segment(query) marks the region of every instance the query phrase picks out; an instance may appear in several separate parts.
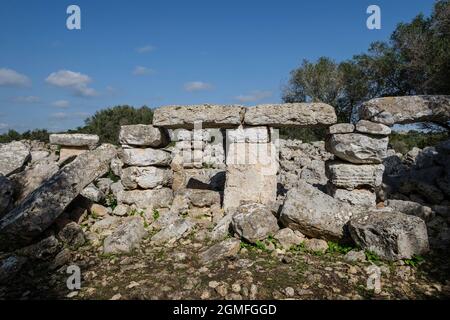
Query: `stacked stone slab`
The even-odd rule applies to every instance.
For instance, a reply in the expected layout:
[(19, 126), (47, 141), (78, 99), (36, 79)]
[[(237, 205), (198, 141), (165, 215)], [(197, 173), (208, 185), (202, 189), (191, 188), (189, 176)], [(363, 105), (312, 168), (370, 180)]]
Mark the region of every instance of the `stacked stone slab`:
[[(205, 170), (206, 147), (209, 141), (203, 133), (198, 133), (198, 139), (192, 137), (192, 130), (201, 123), (202, 129), (216, 128), (223, 130), (218, 132), (225, 133), (225, 145), (218, 148), (210, 159), (215, 160), (209, 166), (213, 168), (220, 168), (221, 157), (217, 157), (217, 150), (221, 149), (225, 151), (226, 177), (223, 206), (226, 211), (235, 211), (241, 204), (252, 202), (267, 205), (273, 205), (276, 201), (278, 161), (277, 141), (274, 128), (289, 127), (306, 127), (327, 126), (336, 123), (336, 115), (333, 107), (320, 103), (296, 103), (290, 104), (261, 105), (248, 108), (236, 105), (221, 105), (169, 106), (160, 108), (154, 111), (153, 126), (179, 130), (176, 136), (177, 141), (174, 147), (174, 160), (171, 165), (174, 172), (174, 189), (178, 191), (194, 180), (197, 185), (204, 186), (207, 190), (214, 184), (212, 180), (218, 176), (218, 172), (206, 175), (199, 172), (192, 172), (195, 168)], [(186, 159), (180, 156), (182, 150), (193, 149), (193, 157)], [(220, 142), (224, 140), (219, 137)]]
[(70, 158), (75, 157), (86, 152), (87, 151), (95, 149), (98, 145), (99, 141), (99, 137), (97, 135), (85, 134), (52, 134), (49, 136), (50, 144), (59, 146), (60, 150), (59, 161), (63, 162)]
[(120, 171), (123, 190), (117, 193), (117, 198), (118, 202), (136, 207), (140, 209), (148, 209), (169, 208), (173, 199), (173, 194), (171, 189), (172, 179), (172, 173), (170, 169), (171, 157), (171, 153), (163, 149), (169, 142), (169, 138), (167, 133), (164, 129), (156, 128), (151, 125), (146, 125), (141, 124), (122, 126), (119, 135), (119, 141), (122, 145), (122, 149), (119, 155), (123, 165)]
[(388, 144), (388, 139), (391, 129), (385, 125), (364, 120), (360, 120), (356, 125), (350, 124), (337, 124), (329, 128), (329, 135), (326, 142), (326, 147), (328, 151), (335, 155), (335, 160), (326, 162), (326, 172), (328, 179), (328, 191), (330, 195), (339, 200), (355, 205), (368, 207), (372, 207), (376, 205), (376, 190), (381, 187), (384, 168), (382, 162), (386, 155)]

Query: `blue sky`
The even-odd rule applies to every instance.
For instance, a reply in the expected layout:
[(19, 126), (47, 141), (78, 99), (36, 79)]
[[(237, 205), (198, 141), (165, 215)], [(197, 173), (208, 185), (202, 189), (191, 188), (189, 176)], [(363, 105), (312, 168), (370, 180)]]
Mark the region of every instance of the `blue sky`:
[[(314, 60), (324, 55), (340, 61), (365, 51), (374, 40), (387, 40), (397, 23), (410, 20), (419, 13), (430, 14), (434, 0), (341, 0), (290, 1), (286, 0), (186, 0), (144, 1), (100, 0), (46, 1), (2, 0), (0, 4), (0, 132), (12, 128), (21, 131), (34, 128), (46, 128), (52, 131), (64, 130), (82, 125), (84, 118), (104, 108), (125, 103), (137, 107), (144, 105), (152, 107), (175, 104), (218, 103), (222, 104), (235, 103), (247, 105), (280, 101), (282, 87), (287, 82), (290, 72), (304, 59)], [(380, 5), (382, 14), (382, 30), (368, 30), (366, 26), (366, 8), (372, 4)], [(66, 25), (66, 8), (74, 3), (81, 8), (81, 30), (67, 30)]]

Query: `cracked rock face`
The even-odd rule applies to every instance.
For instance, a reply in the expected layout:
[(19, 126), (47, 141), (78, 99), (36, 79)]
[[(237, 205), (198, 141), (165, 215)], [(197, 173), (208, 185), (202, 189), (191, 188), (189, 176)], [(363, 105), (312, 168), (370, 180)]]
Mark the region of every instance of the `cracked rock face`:
[(339, 158), (354, 164), (370, 164), (372, 163), (377, 164), (382, 162), (386, 155), (389, 140), (388, 137), (377, 137), (356, 133), (351, 133), (347, 134), (335, 134), (329, 137), (326, 142), (327, 150)]
[(450, 117), (450, 96), (440, 95), (434, 96), (414, 96), (392, 97), (376, 98), (362, 104), (359, 113), (360, 118), (363, 119), (388, 125), (418, 122), (428, 121), (442, 123), (447, 122)]
[(153, 121), (153, 125), (159, 127), (164, 127), (170, 129), (184, 128), (185, 129), (193, 129), (195, 123), (201, 123), (203, 128), (231, 128), (239, 126), (242, 122), (245, 110), (243, 106), (235, 105), (213, 105), (205, 104), (203, 105), (181, 106), (167, 106), (159, 108), (154, 111)]
[(112, 233), (112, 234), (105, 239), (103, 249), (104, 253), (112, 254), (129, 253), (133, 250), (139, 247), (140, 242), (144, 237), (147, 233), (144, 227), (143, 220), (139, 217), (129, 217), (124, 220)]
[(370, 165), (358, 165), (337, 161), (330, 161), (326, 163), (326, 172), (330, 183), (337, 187), (352, 190), (359, 187), (365, 187), (376, 188), (380, 186), (381, 187), (384, 169), (384, 164)]
[(337, 119), (335, 111), (333, 107), (327, 104), (321, 103), (288, 103), (284, 104), (274, 104), (260, 105), (248, 108), (245, 114), (245, 124), (255, 126), (262, 125), (274, 127), (295, 127), (322, 126), (331, 125), (337, 122)]
[(279, 229), (277, 222), (277, 220), (268, 207), (264, 205), (256, 203), (248, 203), (250, 204), (241, 205), (238, 209), (236, 214), (234, 214), (231, 222), (233, 230), (242, 238), (249, 242), (254, 243), (259, 240), (263, 240), (269, 236), (275, 234)]
[(163, 146), (167, 145), (169, 141), (167, 132), (160, 128), (157, 128), (151, 125), (138, 124), (136, 125), (128, 125), (122, 126), (119, 135), (119, 141), (121, 144), (133, 146), (163, 147)]
[(92, 149), (98, 144), (99, 140), (99, 136), (95, 135), (87, 134), (51, 134), (49, 137), (50, 143), (54, 145), (58, 145), (68, 147), (87, 147)]
[(0, 221), (0, 231), (1, 247), (14, 247), (27, 244), (49, 227), (64, 210), (81, 192), (85, 187), (97, 178), (107, 173), (109, 169), (109, 164), (112, 158), (114, 158), (117, 152), (115, 147), (111, 145), (104, 145), (94, 150), (86, 153), (79, 156), (72, 162), (64, 167), (24, 199), (21, 204), (3, 217)]
[(334, 240), (345, 239), (347, 236), (344, 229), (345, 224), (354, 216), (360, 213), (357, 209), (330, 196), (311, 185), (301, 181), (297, 187), (288, 191), (280, 216), (280, 220), (283, 225), (294, 230), (298, 230), (305, 235), (311, 237), (329, 240)]
[(123, 149), (120, 153), (121, 159), (125, 165), (132, 166), (169, 166), (172, 159), (170, 153), (162, 150), (149, 148), (137, 149), (139, 148), (133, 148), (131, 149)]
[(31, 157), (30, 149), (27, 145), (19, 141), (15, 141), (10, 143), (4, 144), (0, 144), (0, 175), (8, 176), (20, 170)]
[(352, 238), (361, 249), (372, 251), (384, 259), (391, 260), (410, 259), (414, 255), (420, 255), (428, 252), (429, 248), (427, 229), (425, 223), (421, 218), (397, 212), (377, 212), (352, 219), (349, 223), (348, 227)]

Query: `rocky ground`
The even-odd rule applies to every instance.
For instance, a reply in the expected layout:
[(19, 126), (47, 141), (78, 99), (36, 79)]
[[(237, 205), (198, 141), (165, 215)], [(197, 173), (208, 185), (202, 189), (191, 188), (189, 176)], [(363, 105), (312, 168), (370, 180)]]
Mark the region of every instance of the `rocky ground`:
[[(128, 255), (119, 256), (104, 254), (100, 248), (88, 244), (74, 250), (65, 247), (52, 261), (28, 262), (11, 282), (0, 288), (0, 299), (346, 299), (441, 299), (450, 297), (448, 252), (434, 252), (420, 261), (406, 260), (393, 263), (378, 261), (376, 257), (363, 261), (357, 261), (348, 254), (344, 255), (348, 248), (331, 244), (325, 252), (308, 250), (304, 245), (295, 246), (288, 250), (281, 249), (276, 241), (252, 245), (240, 241), (238, 253), (222, 259), (215, 259), (209, 263), (202, 262), (200, 253), (213, 244), (203, 239), (202, 232), (197, 232), (172, 245), (156, 246), (147, 238), (143, 240), (141, 248)], [(77, 264), (81, 269), (82, 277), (81, 291), (67, 290), (67, 265)], [(372, 264), (379, 266), (381, 271), (381, 291), (367, 290), (367, 281)], [(233, 242), (240, 240), (228, 239)]]

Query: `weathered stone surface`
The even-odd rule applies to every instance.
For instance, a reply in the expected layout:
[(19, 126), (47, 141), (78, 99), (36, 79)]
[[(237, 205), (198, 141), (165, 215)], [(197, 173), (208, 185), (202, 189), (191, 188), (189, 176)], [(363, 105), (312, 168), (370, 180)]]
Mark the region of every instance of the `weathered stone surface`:
[(3, 176), (0, 175), (0, 217), (8, 211), (11, 207), (13, 203), (14, 187), (13, 183), (7, 178)]
[(340, 123), (333, 125), (328, 128), (328, 134), (336, 134), (353, 133), (355, 129), (355, 127), (353, 124), (349, 123)]
[(75, 222), (71, 222), (67, 224), (59, 231), (58, 236), (60, 240), (64, 243), (68, 245), (76, 248), (84, 244), (86, 240), (85, 237), (84, 233), (81, 227)]
[(118, 157), (113, 159), (112, 158), (110, 165), (111, 170), (113, 173), (115, 175), (119, 177), (121, 176), (122, 172), (122, 168), (124, 165), (123, 161)]
[(221, 169), (181, 169), (183, 170), (173, 172), (173, 178), (172, 189), (175, 191), (186, 188), (199, 189), (222, 191), (224, 190), (225, 180), (225, 171)]
[(84, 188), (80, 194), (84, 197), (94, 202), (100, 202), (105, 198), (105, 194), (97, 188), (94, 184), (91, 184)]
[(246, 111), (244, 121), (248, 125), (262, 125), (274, 127), (303, 127), (329, 125), (336, 123), (337, 119), (334, 108), (332, 106), (322, 103), (289, 103), (285, 104), (274, 104), (260, 105), (248, 108)]
[(349, 203), (350, 205), (368, 207), (375, 207), (376, 203), (376, 194), (370, 190), (360, 189), (349, 190), (336, 188), (331, 188), (331, 195), (336, 199), (343, 202)]
[(426, 121), (445, 123), (450, 119), (450, 96), (404, 96), (402, 97), (388, 97), (373, 99), (363, 104), (359, 109), (360, 118), (388, 125)]
[(221, 201), (220, 193), (216, 191), (209, 190), (195, 189), (185, 189), (177, 192), (177, 196), (181, 196), (185, 197), (187, 202), (192, 206), (201, 208), (204, 207), (210, 207), (214, 205), (220, 205)]
[(233, 214), (229, 213), (230, 214), (226, 214), (222, 219), (221, 218), (211, 232), (210, 235), (211, 239), (215, 241), (224, 239), (229, 235), (231, 228), (231, 223), (233, 216)]
[(129, 253), (135, 249), (139, 247), (141, 240), (146, 236), (147, 232), (144, 227), (143, 219), (139, 217), (130, 217), (123, 220), (121, 224), (115, 229), (111, 235), (106, 238), (104, 242), (103, 249), (104, 253), (110, 254), (114, 254)]
[(242, 122), (245, 110), (244, 107), (236, 105), (211, 105), (206, 104), (202, 105), (182, 106), (167, 106), (155, 109), (153, 119), (153, 125), (159, 127), (174, 128), (180, 128), (193, 129), (196, 122), (201, 123), (203, 128), (230, 128), (239, 126)]
[(64, 146), (60, 148), (59, 153), (59, 163), (64, 163), (67, 161), (87, 152), (90, 150), (89, 147), (68, 147)]
[(419, 217), (426, 221), (430, 221), (433, 216), (433, 211), (430, 207), (424, 206), (416, 202), (391, 199), (386, 202), (387, 207), (391, 208), (397, 212), (402, 212), (402, 213)]
[(360, 250), (352, 250), (345, 254), (344, 259), (345, 260), (349, 262), (362, 262), (366, 261), (366, 257), (364, 251)]
[(49, 137), (50, 143), (54, 145), (58, 145), (68, 147), (86, 147), (93, 148), (98, 145), (99, 140), (99, 136), (95, 135), (87, 134), (51, 134)]
[(199, 257), (202, 263), (206, 264), (230, 257), (236, 256), (239, 251), (240, 247), (240, 240), (231, 238), (216, 244), (212, 246), (206, 250), (200, 253)]
[(389, 260), (410, 259), (414, 255), (418, 255), (426, 253), (429, 249), (427, 230), (425, 223), (421, 218), (416, 217), (397, 212), (376, 212), (350, 220), (348, 227), (352, 238), (361, 249), (371, 251), (383, 258)]
[(17, 192), (16, 199), (16, 203), (19, 203), (27, 197), (31, 193), (35, 190), (44, 182), (55, 174), (56, 174), (59, 169), (59, 167), (57, 163), (51, 159), (44, 159), (33, 164), (25, 170), (11, 177), (16, 185)]
[(279, 166), (278, 161), (278, 155), (274, 144), (268, 143), (231, 143), (228, 148), (227, 153), (227, 170), (224, 197), (224, 207), (225, 211), (232, 211), (240, 206), (242, 201), (266, 204), (270, 207), (276, 201), (277, 179), (276, 174)]
[(308, 251), (319, 252), (323, 253), (328, 249), (328, 245), (327, 242), (321, 239), (308, 239), (304, 241), (305, 249), (310, 250)]
[(186, 219), (178, 218), (173, 223), (169, 224), (151, 238), (151, 241), (155, 243), (155, 244), (159, 244), (169, 242), (167, 243), (172, 243), (181, 238), (191, 230), (194, 226), (194, 224)]
[(136, 205), (139, 209), (150, 208), (169, 208), (173, 200), (173, 193), (171, 189), (165, 188), (149, 190), (141, 190), (123, 191), (118, 193), (117, 198), (118, 202), (130, 205)]
[(94, 150), (82, 155), (69, 164), (64, 167), (32, 193), (17, 207), (6, 215), (0, 220), (0, 229), (1, 247), (18, 246), (29, 243), (34, 238), (50, 226), (53, 222), (83, 189), (90, 183), (97, 178), (107, 173), (109, 169), (109, 163), (116, 154), (116, 148), (111, 145), (104, 145)]
[(337, 240), (345, 238), (344, 226), (350, 219), (358, 213), (356, 209), (345, 203), (339, 201), (315, 188), (315, 187), (304, 182), (299, 182), (298, 187), (288, 191), (280, 216), (280, 220), (283, 225), (294, 230), (298, 230), (307, 236), (329, 240)]
[(138, 124), (134, 125), (129, 125), (121, 126), (119, 137), (119, 143), (134, 146), (162, 147), (166, 146), (169, 141), (167, 132), (160, 128), (157, 128), (151, 125)]
[(105, 195), (109, 194), (111, 190), (111, 186), (114, 182), (112, 179), (108, 178), (101, 178), (96, 180), (95, 184), (99, 190), (105, 194)]
[(162, 150), (148, 148), (142, 149), (132, 148), (134, 149), (124, 149), (120, 152), (120, 156), (123, 163), (129, 166), (169, 166), (171, 161), (171, 157), (170, 153)]
[(111, 209), (104, 206), (100, 204), (94, 203), (93, 203), (89, 206), (89, 210), (92, 215), (98, 217), (102, 217), (107, 216), (110, 212), (111, 214)]
[(127, 215), (130, 209), (130, 207), (126, 205), (122, 204), (119, 204), (114, 208), (113, 213), (116, 216), (123, 216)]
[(359, 164), (381, 163), (386, 154), (388, 143), (388, 137), (378, 138), (356, 133), (352, 133), (348, 134), (335, 134), (330, 136), (326, 143), (327, 150), (341, 159), (352, 163)]
[(357, 122), (356, 127), (356, 131), (361, 133), (368, 134), (387, 136), (391, 134), (391, 128), (385, 125), (365, 120), (361, 120)]
[(232, 228), (239, 236), (249, 242), (254, 243), (259, 240), (263, 240), (269, 236), (275, 234), (279, 229), (277, 222), (277, 220), (268, 207), (259, 203), (249, 203), (240, 206), (236, 214), (233, 215), (232, 222)]
[(406, 194), (416, 192), (433, 204), (440, 204), (444, 199), (444, 195), (439, 188), (421, 179), (417, 176), (416, 176), (402, 182), (400, 186), (399, 191)]
[(19, 171), (25, 164), (30, 158), (30, 151), (29, 147), (25, 144), (19, 141), (15, 141), (10, 143), (4, 144), (0, 144), (0, 175), (8, 176)]
[(259, 164), (253, 165), (228, 165), (227, 170), (226, 181), (224, 195), (224, 209), (227, 213), (233, 211), (237, 208), (244, 202), (254, 202), (264, 204), (270, 206), (276, 202), (277, 182), (276, 170), (267, 170), (267, 167)]
[(172, 181), (172, 174), (171, 170), (154, 167), (128, 167), (122, 170), (121, 180), (123, 185), (126, 189), (135, 189), (138, 187), (145, 189), (151, 189), (155, 188), (159, 186), (169, 186)]
[(245, 143), (243, 142), (252, 143), (266, 143), (270, 142), (268, 128), (266, 127), (245, 127), (240, 126), (239, 128), (235, 129), (230, 129), (226, 130), (227, 143)]
[(23, 266), (27, 261), (26, 257), (22, 257), (15, 255), (10, 255), (0, 260), (0, 284), (6, 284), (12, 279), (16, 276)]
[(289, 228), (283, 228), (278, 231), (274, 236), (274, 237), (280, 244), (284, 249), (290, 249), (292, 246), (299, 245), (305, 240), (305, 238), (303, 234), (297, 230), (293, 230)]
[(365, 187), (376, 188), (381, 186), (383, 177), (384, 168), (384, 164), (366, 165), (358, 165), (346, 163), (339, 161), (330, 161), (326, 163), (326, 174), (330, 183), (337, 187), (352, 190), (359, 187)]
[(20, 255), (35, 260), (47, 260), (52, 258), (59, 252), (61, 248), (61, 244), (55, 236), (51, 235), (51, 236), (45, 238), (36, 243), (20, 249), (15, 252)]

